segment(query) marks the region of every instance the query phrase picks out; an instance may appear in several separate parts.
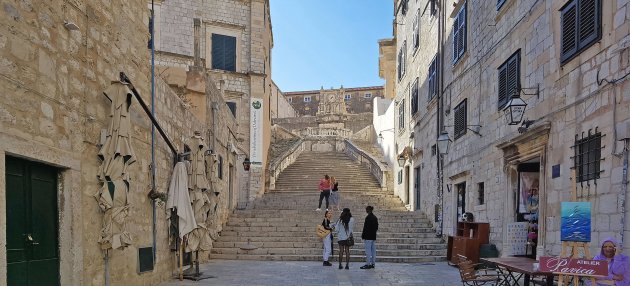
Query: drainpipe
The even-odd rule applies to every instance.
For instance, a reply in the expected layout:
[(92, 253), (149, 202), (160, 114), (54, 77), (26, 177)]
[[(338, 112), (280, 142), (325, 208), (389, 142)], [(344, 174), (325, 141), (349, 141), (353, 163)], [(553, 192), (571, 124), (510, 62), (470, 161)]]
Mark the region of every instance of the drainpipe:
[[(151, 30), (151, 113), (155, 118), (155, 36), (155, 23), (154, 0), (151, 0), (151, 20), (153, 23), (153, 27)], [(151, 135), (151, 161), (152, 159), (151, 168), (151, 182), (152, 190), (156, 190), (156, 184), (155, 179), (156, 175), (155, 152), (155, 126), (152, 122)], [(152, 245), (153, 263), (155, 266), (156, 256), (156, 201), (152, 199)]]
[(620, 199), (620, 204), (622, 211), (621, 219), (620, 236), (620, 242), (619, 240), (621, 250), (623, 250), (623, 246), (625, 227), (625, 203), (627, 194), (628, 186), (628, 177), (629, 151), (629, 147), (630, 138), (624, 138), (623, 141), (624, 142), (623, 157), (622, 181), (622, 185), (621, 190), (622, 195)]
[[(437, 75), (439, 80), (438, 99), (437, 118), (436, 122), (437, 124), (436, 128), (437, 132), (436, 139), (440, 134), (444, 127), (443, 118), (443, 90), (444, 86), (443, 73), (444, 73), (443, 54), (444, 47), (443, 42), (444, 35), (445, 7), (444, 1), (439, 1), (439, 9), (440, 11), (438, 15), (439, 19), (438, 40), (439, 45), (438, 50), (439, 71)], [(443, 237), (444, 219), (444, 178), (444, 156), (440, 155), (437, 158), (437, 163), (439, 175), (439, 183), (438, 190), (440, 209), (439, 230), (437, 234)]]

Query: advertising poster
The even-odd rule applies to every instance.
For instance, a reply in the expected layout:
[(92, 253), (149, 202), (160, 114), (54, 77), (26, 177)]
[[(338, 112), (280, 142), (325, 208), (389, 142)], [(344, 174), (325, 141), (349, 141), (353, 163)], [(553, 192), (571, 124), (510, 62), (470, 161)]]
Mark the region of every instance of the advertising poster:
[(250, 160), (252, 165), (262, 165), (263, 149), (263, 100), (258, 98), (251, 98), (250, 115)]

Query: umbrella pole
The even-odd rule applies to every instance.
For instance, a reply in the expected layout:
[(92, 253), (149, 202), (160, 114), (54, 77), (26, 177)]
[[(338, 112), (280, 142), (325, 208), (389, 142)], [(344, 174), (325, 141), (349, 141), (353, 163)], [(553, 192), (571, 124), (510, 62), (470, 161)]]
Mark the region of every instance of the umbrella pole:
[(183, 279), (183, 239), (180, 239), (179, 256), (179, 280), (182, 281)]
[(199, 251), (197, 249), (196, 254), (196, 259), (195, 264), (196, 270), (195, 268), (196, 272), (195, 275), (196, 277), (200, 276), (199, 269), (199, 259), (198, 255)]

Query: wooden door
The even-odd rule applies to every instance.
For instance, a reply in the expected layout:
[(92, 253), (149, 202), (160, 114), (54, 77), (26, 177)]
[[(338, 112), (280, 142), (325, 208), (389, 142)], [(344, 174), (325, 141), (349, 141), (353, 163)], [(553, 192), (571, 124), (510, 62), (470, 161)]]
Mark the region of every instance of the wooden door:
[(57, 196), (57, 169), (41, 164), (15, 158), (7, 157), (6, 162), (7, 226), (7, 278), (8, 286), (59, 285), (58, 227)]

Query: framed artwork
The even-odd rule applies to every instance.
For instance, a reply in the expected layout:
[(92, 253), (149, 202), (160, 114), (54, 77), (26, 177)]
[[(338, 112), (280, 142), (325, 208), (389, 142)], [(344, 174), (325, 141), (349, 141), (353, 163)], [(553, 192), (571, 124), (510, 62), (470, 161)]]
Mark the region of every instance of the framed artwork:
[(590, 242), (591, 240), (591, 202), (561, 202), (561, 241)]

